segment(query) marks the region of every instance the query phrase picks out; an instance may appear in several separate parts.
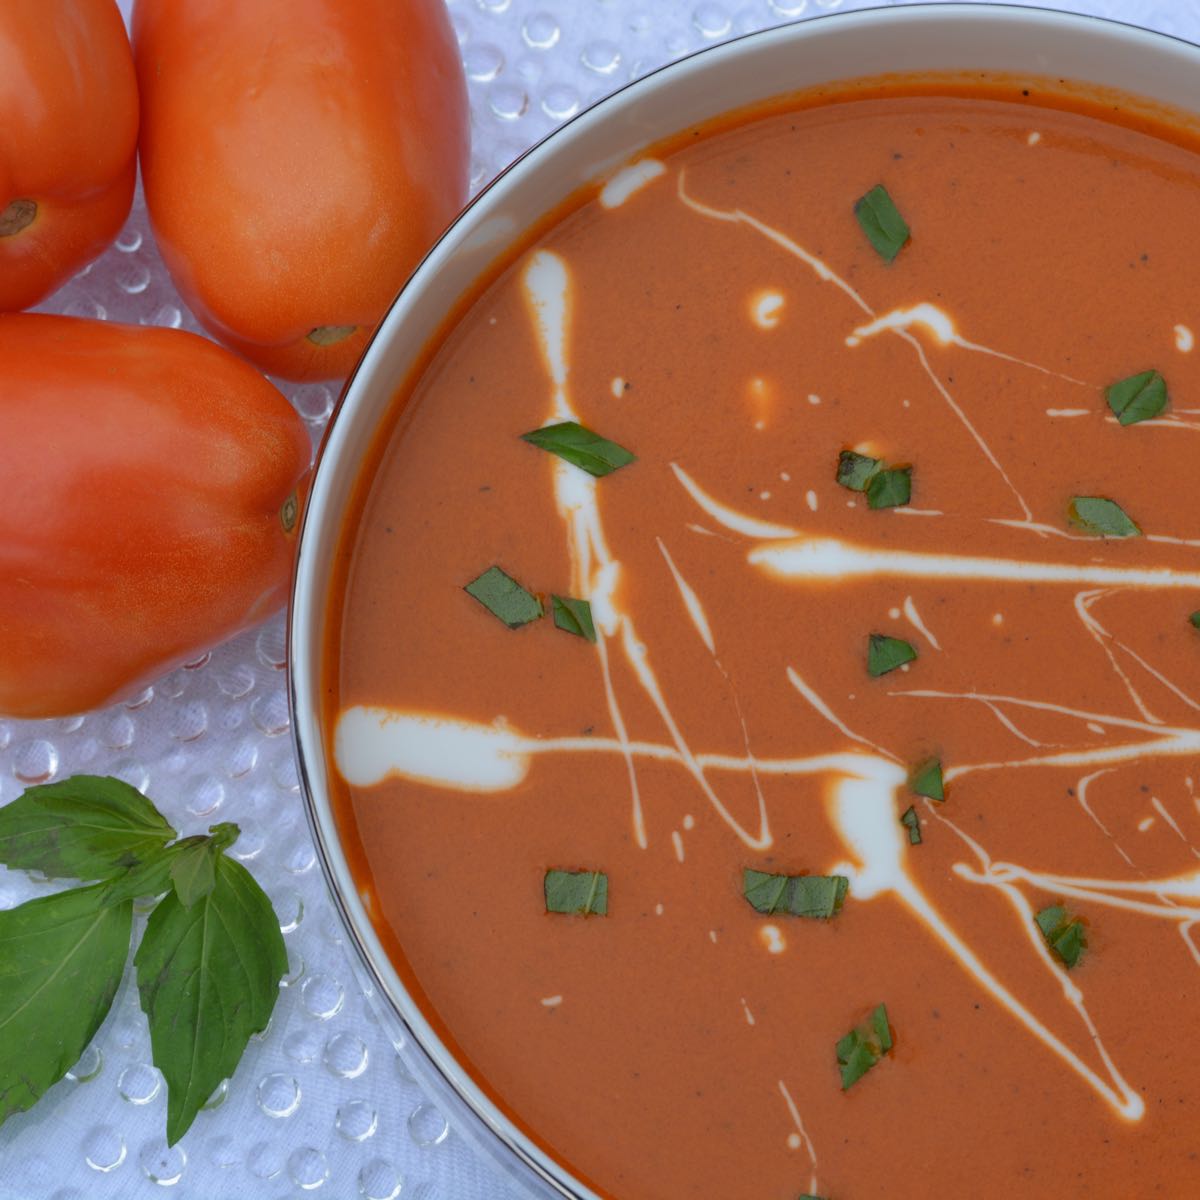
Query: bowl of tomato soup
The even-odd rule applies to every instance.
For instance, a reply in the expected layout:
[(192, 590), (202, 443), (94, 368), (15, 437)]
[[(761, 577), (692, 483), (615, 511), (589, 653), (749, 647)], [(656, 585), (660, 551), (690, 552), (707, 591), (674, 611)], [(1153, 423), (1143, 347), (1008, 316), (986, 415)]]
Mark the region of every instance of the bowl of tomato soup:
[(323, 450), (304, 527), (290, 629), (294, 721), (311, 820), (332, 891), (388, 1021), (455, 1122), (539, 1195), (624, 1200), (712, 1197), (1101, 1197), (1200, 1194), (1200, 1064), (1187, 1047), (1200, 977), (1200, 529), (1193, 500), (1200, 413), (1200, 132), (1197, 47), (1106, 21), (1014, 7), (949, 4), (842, 14), (753, 35), (693, 56), (626, 88), (565, 126), (499, 178), (443, 237), (393, 306), (349, 385)]

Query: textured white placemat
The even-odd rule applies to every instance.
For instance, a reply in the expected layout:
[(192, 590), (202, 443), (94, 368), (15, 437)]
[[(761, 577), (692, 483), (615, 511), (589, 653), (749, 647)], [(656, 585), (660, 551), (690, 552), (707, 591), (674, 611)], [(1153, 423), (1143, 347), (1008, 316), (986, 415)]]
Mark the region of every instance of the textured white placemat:
[[(115, 774), (145, 789), (184, 834), (202, 832), (216, 820), (234, 820), (244, 831), (235, 849), (268, 890), (282, 919), (291, 966), (270, 1030), (251, 1045), (234, 1078), (221, 1088), (180, 1145), (168, 1150), (164, 1141), (165, 1093), (151, 1060), (145, 1022), (128, 979), (96, 1041), (73, 1072), (30, 1113), (12, 1118), (0, 1131), (0, 1200), (143, 1200), (167, 1189), (195, 1200), (297, 1197), (313, 1193), (338, 1200), (504, 1200), (517, 1194), (467, 1146), (422, 1094), (373, 1015), (347, 955), (306, 828), (291, 747), (284, 681), (284, 625), (281, 616), (160, 681), (133, 702), (63, 722), (0, 721), (0, 804), (13, 799), (24, 786), (83, 771)], [(471, 180), (475, 190), (532, 143), (605, 93), (680, 55), (738, 34), (793, 20), (871, 6), (856, 0), (449, 0), (470, 85), (474, 143)], [(140, 198), (115, 247), (52, 298), (45, 309), (96, 318), (198, 328), (174, 291), (152, 243)], [(1133, 22), (1200, 41), (1200, 6), (1193, 0), (1065, 0), (1056, 7)], [(284, 388), (317, 436), (329, 417), (336, 391), (325, 384)], [(0, 908), (15, 905), (38, 891), (23, 875), (0, 871)]]

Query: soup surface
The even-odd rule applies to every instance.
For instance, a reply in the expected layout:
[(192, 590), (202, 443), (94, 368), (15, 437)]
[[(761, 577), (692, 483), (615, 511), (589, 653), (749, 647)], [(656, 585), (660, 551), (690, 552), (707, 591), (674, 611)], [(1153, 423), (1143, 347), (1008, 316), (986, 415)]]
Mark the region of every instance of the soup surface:
[[(599, 1192), (619, 1200), (1124, 1197), (1200, 1195), (1200, 1057), (1192, 1049), (1200, 991), (1200, 614), (1197, 466), (1200, 418), (1200, 154), (1179, 131), (1110, 121), (1100, 104), (996, 86), (860, 90), (690, 133), (591, 192), (488, 282), (401, 395), (342, 541), (326, 670), (341, 819), (370, 908), (415, 996), (476, 1077), (525, 1128)], [(521, 435), (574, 422), (605, 439), (584, 458), (598, 477), (555, 452), (565, 433)]]

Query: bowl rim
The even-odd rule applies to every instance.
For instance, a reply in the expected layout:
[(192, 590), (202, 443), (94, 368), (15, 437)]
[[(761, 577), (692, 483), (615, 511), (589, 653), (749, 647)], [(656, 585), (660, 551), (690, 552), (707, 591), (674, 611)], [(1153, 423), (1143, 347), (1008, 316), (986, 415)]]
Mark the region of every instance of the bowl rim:
[[(338, 468), (347, 430), (376, 371), (384, 346), (455, 243), (482, 219), (513, 179), (537, 167), (564, 143), (624, 105), (658, 89), (664, 75), (707, 69), (708, 63), (748, 53), (747, 46), (805, 38), (829, 24), (875, 26), (944, 19), (968, 22), (1002, 19), (1026, 23), (1032, 30), (1054, 27), (1107, 31), (1117, 41), (1160, 51), (1171, 44), (1200, 61), (1200, 46), (1181, 36), (1112, 17), (1064, 10), (1045, 5), (981, 0), (922, 0), (910, 3), (817, 14), (735, 36), (676, 58), (614, 89), (538, 139), (475, 194), (424, 255), (388, 307), (341, 390), (319, 444), (298, 538), (286, 627), (287, 685), (292, 741), (306, 817), (330, 897), (354, 951), (351, 966), (365, 972), (379, 1016), (396, 1025), (395, 1046), (415, 1055), (421, 1082), (468, 1120), (457, 1128), (494, 1163), (527, 1186), (540, 1185), (541, 1194), (574, 1200), (603, 1200), (489, 1096), (438, 1033), (407, 988), (386, 951), (360, 897), (344, 853), (329, 796), (316, 787), (312, 765), (328, 766), (318, 697), (322, 655), (313, 662), (304, 646), (327, 611), (327, 580), (308, 576), (313, 543), (319, 535), (340, 537), (346, 512), (325, 504), (329, 477)], [(541, 214), (507, 238), (496, 259), (524, 236)], [(376, 433), (387, 408), (371, 426)]]

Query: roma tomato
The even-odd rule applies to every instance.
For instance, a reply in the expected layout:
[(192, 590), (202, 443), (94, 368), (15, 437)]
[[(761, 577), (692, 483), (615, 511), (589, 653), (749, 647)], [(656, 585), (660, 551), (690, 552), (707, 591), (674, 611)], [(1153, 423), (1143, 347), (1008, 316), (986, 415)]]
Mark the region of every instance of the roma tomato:
[(112, 702), (270, 614), (285, 601), (297, 532), (298, 510), (312, 452), (306, 427), (285, 398), (252, 367), (208, 340), (186, 332), (34, 314), (0, 314), (0, 476), (5, 482), (0, 525), (0, 713), (22, 717), (65, 715)]
[(347, 374), (405, 278), (465, 200), (469, 141), (466, 84), (442, 0), (136, 0), (132, 33), (143, 107), (140, 149), (147, 206), (158, 245), (180, 293), (206, 328), (266, 371), (292, 379), (336, 378)]
[(138, 122), (138, 96), (132, 55), (122, 18), (114, 0), (2, 0), (0, 7), (0, 309), (15, 310), (36, 304), (109, 245), (128, 215), (134, 192)]

